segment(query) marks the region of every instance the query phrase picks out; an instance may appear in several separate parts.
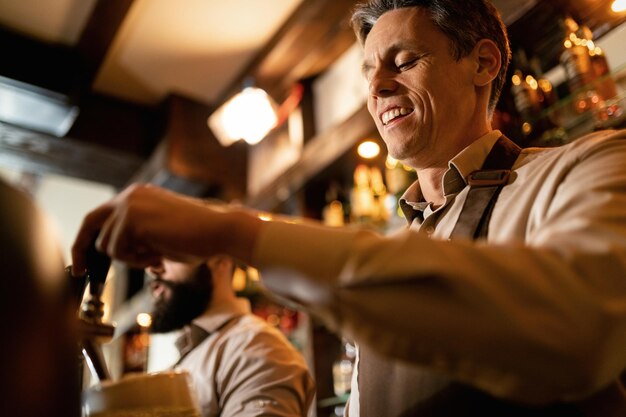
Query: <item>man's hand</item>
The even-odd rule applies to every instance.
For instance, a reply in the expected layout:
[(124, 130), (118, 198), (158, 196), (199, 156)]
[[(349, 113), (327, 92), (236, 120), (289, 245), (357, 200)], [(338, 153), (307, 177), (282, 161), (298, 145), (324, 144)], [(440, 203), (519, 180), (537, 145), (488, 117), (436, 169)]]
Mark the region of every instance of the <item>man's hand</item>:
[(173, 260), (188, 262), (207, 258), (218, 253), (225, 253), (238, 258), (245, 262), (249, 262), (261, 221), (248, 213), (236, 212), (227, 208), (211, 206), (201, 201), (179, 195), (151, 185), (132, 185), (108, 202), (89, 213), (83, 221), (72, 248), (73, 267), (71, 272), (75, 275), (82, 275), (86, 268), (85, 255), (90, 244), (97, 237), (96, 248), (113, 258), (125, 262), (134, 267), (145, 267), (159, 264), (163, 256)]

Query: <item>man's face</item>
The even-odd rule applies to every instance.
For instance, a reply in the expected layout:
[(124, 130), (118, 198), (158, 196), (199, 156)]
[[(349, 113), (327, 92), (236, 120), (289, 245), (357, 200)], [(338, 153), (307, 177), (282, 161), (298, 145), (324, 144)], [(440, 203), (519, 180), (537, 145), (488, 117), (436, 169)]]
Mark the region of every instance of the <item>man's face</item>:
[(372, 29), (365, 42), (363, 71), (369, 85), (368, 108), (386, 145), (391, 156), (418, 169), (446, 166), (449, 159), (462, 149), (461, 143), (464, 139), (477, 105), (472, 74), (475, 67), (467, 57), (455, 61), (450, 40), (432, 24), (425, 11), (419, 8), (403, 8), (388, 12), (382, 15)]
[(206, 310), (212, 297), (213, 288), (211, 271), (206, 264), (196, 266), (164, 260), (161, 267), (148, 269), (149, 274), (156, 277), (150, 284), (151, 291), (154, 298), (154, 311), (153, 309), (151, 331), (155, 333), (164, 333), (179, 329), (188, 324)]

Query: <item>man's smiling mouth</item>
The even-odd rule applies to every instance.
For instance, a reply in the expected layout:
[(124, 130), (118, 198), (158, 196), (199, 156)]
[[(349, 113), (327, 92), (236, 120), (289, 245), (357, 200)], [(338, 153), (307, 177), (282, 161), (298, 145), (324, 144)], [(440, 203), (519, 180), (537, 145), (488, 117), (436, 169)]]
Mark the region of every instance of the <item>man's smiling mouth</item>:
[(381, 116), (381, 120), (384, 126), (388, 125), (392, 121), (402, 116), (408, 115), (413, 112), (413, 109), (401, 107), (397, 107), (384, 112)]

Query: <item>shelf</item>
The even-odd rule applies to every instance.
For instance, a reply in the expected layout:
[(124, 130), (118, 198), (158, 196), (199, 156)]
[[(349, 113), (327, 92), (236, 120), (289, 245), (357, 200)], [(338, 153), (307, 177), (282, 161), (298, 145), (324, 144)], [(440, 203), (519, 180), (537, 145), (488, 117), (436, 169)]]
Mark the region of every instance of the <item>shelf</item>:
[(304, 147), (300, 159), (277, 178), (256, 194), (248, 197), (246, 205), (257, 209), (270, 211), (303, 187), (309, 180), (336, 160), (359, 140), (376, 132), (376, 127), (365, 105), (361, 109), (357, 110), (352, 116), (337, 126), (312, 138)]
[(574, 100), (581, 95), (592, 91), (594, 87), (590, 85), (584, 87), (561, 99), (543, 112), (540, 118), (547, 117), (554, 123), (564, 129), (565, 135), (556, 136), (548, 134), (537, 140), (535, 144), (546, 145), (559, 145), (575, 139), (595, 130), (617, 128), (626, 124), (626, 65), (622, 65), (604, 77), (596, 81), (595, 85), (602, 83), (605, 79), (610, 77), (614, 80), (617, 90), (617, 95), (613, 98), (601, 101), (599, 105), (593, 109), (581, 112), (577, 112), (574, 107)]
[(338, 406), (346, 404), (349, 398), (350, 394), (344, 394), (344, 395), (327, 398), (318, 401), (317, 404), (318, 408), (325, 408)]

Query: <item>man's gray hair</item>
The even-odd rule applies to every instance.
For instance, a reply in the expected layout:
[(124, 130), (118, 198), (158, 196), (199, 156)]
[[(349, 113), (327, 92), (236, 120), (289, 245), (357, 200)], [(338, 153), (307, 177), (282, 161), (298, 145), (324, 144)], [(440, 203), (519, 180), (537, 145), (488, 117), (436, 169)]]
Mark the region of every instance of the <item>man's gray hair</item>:
[(355, 8), (352, 16), (351, 23), (359, 42), (363, 44), (374, 25), (380, 16), (389, 11), (402, 8), (413, 7), (418, 7), (427, 11), (434, 25), (446, 35), (452, 43), (453, 55), (457, 60), (468, 55), (480, 39), (489, 39), (495, 42), (501, 54), (501, 68), (496, 78), (493, 82), (489, 102), (489, 108), (490, 114), (494, 110), (504, 85), (511, 54), (506, 28), (496, 8), (487, 0), (371, 0), (358, 4)]

